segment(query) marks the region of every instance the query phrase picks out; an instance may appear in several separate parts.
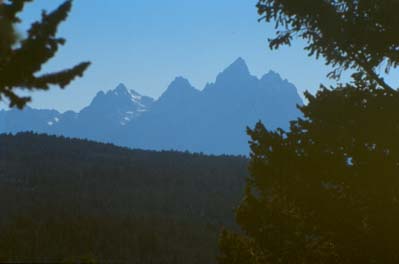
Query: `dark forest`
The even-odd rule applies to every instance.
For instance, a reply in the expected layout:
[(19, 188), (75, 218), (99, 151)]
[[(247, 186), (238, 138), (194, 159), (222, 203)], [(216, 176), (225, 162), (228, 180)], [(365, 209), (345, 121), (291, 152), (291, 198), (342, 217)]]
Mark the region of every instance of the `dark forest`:
[(0, 205), (3, 216), (0, 223), (0, 261), (30, 262), (89, 261), (143, 263), (214, 263), (216, 259), (218, 235), (222, 227), (234, 228), (234, 208), (242, 197), (247, 173), (247, 159), (243, 157), (223, 156), (209, 156), (188, 153), (139, 151), (86, 141), (26, 133), (15, 135), (0, 135)]

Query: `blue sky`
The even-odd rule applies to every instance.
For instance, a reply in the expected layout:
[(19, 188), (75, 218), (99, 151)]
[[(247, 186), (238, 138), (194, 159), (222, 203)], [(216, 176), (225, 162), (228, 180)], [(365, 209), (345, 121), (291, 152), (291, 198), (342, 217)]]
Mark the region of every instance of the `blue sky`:
[[(98, 91), (112, 89), (121, 82), (141, 93), (158, 98), (175, 76), (185, 76), (197, 89), (202, 89), (206, 83), (214, 81), (216, 75), (240, 56), (246, 60), (252, 74), (259, 76), (273, 69), (296, 85), (301, 94), (306, 90), (315, 91), (321, 83), (329, 83), (325, 76), (329, 70), (322, 61), (307, 57), (306, 53), (303, 49), (303, 43), (296, 41), (293, 47), (283, 48), (277, 51), (269, 51), (267, 38), (272, 36), (273, 26), (257, 22), (256, 1), (250, 0), (168, 0), (160, 1), (138, 0), (75, 0), (73, 9), (69, 19), (60, 27), (59, 35), (67, 39), (67, 44), (61, 48), (55, 59), (45, 67), (46, 72), (65, 68), (83, 60), (90, 60), (93, 64), (84, 77), (76, 81), (65, 90), (55, 88), (48, 92), (34, 92), (31, 106), (38, 108), (51, 108), (61, 110), (78, 110), (87, 105)], [(52, 10), (63, 0), (37, 0), (28, 5), (22, 16), (26, 22), (18, 28), (23, 32), (31, 22), (39, 18), (42, 9)]]

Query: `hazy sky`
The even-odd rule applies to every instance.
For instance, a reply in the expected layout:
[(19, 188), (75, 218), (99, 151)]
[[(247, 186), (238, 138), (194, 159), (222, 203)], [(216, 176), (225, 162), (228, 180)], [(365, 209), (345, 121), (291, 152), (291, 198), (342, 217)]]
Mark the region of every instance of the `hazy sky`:
[[(34, 92), (32, 106), (38, 108), (54, 108), (62, 111), (71, 109), (78, 110), (87, 105), (98, 91), (112, 89), (121, 82), (143, 94), (157, 98), (176, 76), (185, 76), (197, 89), (202, 89), (207, 82), (213, 82), (217, 74), (240, 56), (246, 60), (252, 73), (259, 76), (271, 70), (278, 72), (297, 86), (301, 94), (306, 90), (315, 91), (321, 83), (327, 83), (325, 76), (329, 69), (320, 61), (307, 57), (306, 52), (302, 50), (302, 43), (295, 42), (293, 47), (271, 52), (268, 48), (267, 38), (271, 36), (273, 27), (257, 21), (258, 16), (255, 8), (256, 0), (168, 0), (160, 1), (138, 0), (75, 0), (73, 9), (69, 18), (61, 27), (59, 35), (67, 39), (67, 44), (61, 48), (56, 58), (46, 67), (47, 71), (61, 69), (84, 60), (90, 60), (93, 64), (83, 78), (76, 81), (65, 90), (53, 89), (49, 92)], [(36, 0), (29, 4), (23, 14), (24, 21), (30, 21), (19, 28), (21, 32), (34, 20), (39, 18), (42, 9), (51, 10), (63, 0)]]

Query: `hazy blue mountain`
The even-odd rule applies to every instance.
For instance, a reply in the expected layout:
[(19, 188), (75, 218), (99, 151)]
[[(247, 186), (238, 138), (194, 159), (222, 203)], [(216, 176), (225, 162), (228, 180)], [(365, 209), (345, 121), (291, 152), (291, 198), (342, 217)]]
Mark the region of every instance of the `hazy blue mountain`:
[(59, 122), (60, 118), (60, 113), (54, 110), (41, 110), (27, 107), (22, 111), (17, 109), (7, 110), (9, 111), (3, 110), (0, 111), (0, 131), (3, 133), (14, 133), (22, 131), (26, 131), (47, 132), (49, 127)]
[(184, 78), (178, 77), (170, 84), (166, 90), (153, 105), (151, 110), (145, 113), (135, 122), (128, 125), (126, 131), (124, 145), (136, 148), (152, 149), (157, 150), (163, 149), (186, 150), (194, 151), (193, 144), (196, 139), (191, 136), (195, 134), (192, 130), (195, 126), (195, 119), (198, 112), (197, 108), (199, 104), (198, 100), (201, 100), (201, 92), (197, 90)]
[(260, 79), (251, 75), (244, 60), (240, 58), (218, 75), (215, 82), (207, 85), (203, 90), (199, 91), (192, 87), (188, 81), (181, 77), (172, 82), (160, 99), (154, 103), (152, 110), (146, 113), (134, 123), (128, 126), (129, 136), (125, 145), (147, 149), (165, 149), (186, 150), (217, 154), (225, 153), (236, 154), (247, 154), (249, 150), (248, 145), (248, 138), (246, 134), (246, 127), (255, 125), (257, 121), (262, 120), (268, 128), (288, 128), (289, 121), (298, 117), (300, 113), (295, 105), (303, 103), (294, 85), (283, 79), (276, 73), (270, 72)]
[(131, 122), (133, 122), (145, 112), (150, 109), (155, 99), (146, 96), (142, 96), (133, 90), (128, 90), (122, 83), (114, 89), (105, 93), (101, 91), (97, 94), (89, 105), (76, 114), (72, 112), (68, 112), (63, 115), (58, 123), (49, 129), (49, 133), (54, 134), (60, 134), (72, 137), (84, 138), (107, 142), (118, 142), (117, 132), (124, 129), (125, 126)]
[(257, 121), (262, 120), (268, 128), (288, 128), (289, 121), (298, 117), (300, 113), (296, 106), (303, 104), (294, 85), (281, 78), (279, 74), (271, 71), (260, 78), (252, 76), (244, 60), (239, 58), (218, 75), (214, 83), (208, 83), (202, 91), (198, 90), (192, 86), (188, 80), (182, 77), (177, 77), (168, 87), (158, 100), (143, 96), (132, 90), (127, 89), (123, 84), (118, 85), (115, 89), (107, 92), (99, 92), (88, 106), (77, 113), (70, 111), (62, 114), (52, 110), (36, 110), (29, 108), (23, 111), (0, 111), (0, 132), (16, 132), (29, 130), (80, 138), (86, 138), (136, 148), (159, 150), (185, 150), (215, 154), (247, 154), (249, 149), (246, 131), (247, 126), (253, 127)]

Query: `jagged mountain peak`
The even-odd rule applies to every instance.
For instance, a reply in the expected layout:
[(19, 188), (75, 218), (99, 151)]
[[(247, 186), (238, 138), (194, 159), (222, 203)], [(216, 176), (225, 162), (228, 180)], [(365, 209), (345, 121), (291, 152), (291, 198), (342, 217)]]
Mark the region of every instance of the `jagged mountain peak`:
[(245, 60), (240, 57), (237, 59), (224, 70), (219, 74), (218, 78), (224, 77), (227, 78), (233, 78), (235, 79), (236, 77), (249, 76), (250, 74), (249, 69)]
[(117, 87), (112, 91), (115, 93), (121, 92), (121, 93), (125, 92), (129, 91), (128, 90), (125, 84), (121, 83), (117, 85)]
[(218, 76), (216, 81), (207, 84), (201, 92), (193, 87), (187, 79), (180, 76), (175, 78), (157, 101), (128, 88), (122, 82), (111, 90), (98, 92), (91, 104), (78, 113), (46, 113), (36, 110), (27, 110), (21, 113), (7, 112), (0, 112), (0, 121), (5, 120), (0, 125), (1, 132), (30, 130), (109, 142), (135, 148), (163, 150), (167, 149), (186, 150), (217, 154), (242, 154), (248, 153), (248, 147), (245, 127), (254, 125), (259, 119), (272, 129), (279, 127), (287, 129), (290, 121), (301, 115), (296, 105), (301, 104), (301, 100), (294, 85), (283, 79), (278, 73), (271, 71), (259, 78), (250, 74), (248, 67), (244, 59), (238, 58), (222, 72)]
[(110, 94), (116, 96), (126, 96), (134, 98), (141, 98), (141, 95), (137, 92), (135, 90), (129, 89), (122, 83), (120, 83), (115, 89), (108, 92), (107, 94)]
[(281, 81), (279, 82), (283, 81), (283, 80), (279, 73), (276, 72), (272, 70), (270, 70), (270, 71), (262, 76), (261, 80), (264, 81)]
[(135, 103), (143, 103), (140, 101), (144, 100), (147, 102), (153, 101), (153, 99), (149, 97), (145, 96), (143, 96), (134, 90), (133, 89), (129, 89), (122, 83), (115, 87), (117, 88), (107, 91), (106, 93), (102, 91), (98, 92), (92, 102), (92, 104), (96, 104), (99, 103), (101, 104), (105, 102), (103, 101), (122, 102), (131, 101)]
[(248, 82), (255, 81), (256, 77), (251, 75), (245, 60), (240, 57), (237, 59), (224, 70), (218, 74), (214, 85), (224, 87), (229, 89), (234, 88), (237, 88), (249, 85), (244, 85), (244, 83), (248, 84)]
[(112, 119), (112, 122), (118, 122), (118, 120), (123, 120), (123, 125), (128, 121), (132, 120), (148, 110), (152, 105), (154, 101), (152, 98), (140, 95), (139, 93), (133, 90), (130, 90), (122, 83), (112, 90), (105, 92), (101, 91), (97, 93), (96, 97), (92, 100), (91, 104), (80, 112), (81, 116), (86, 116), (86, 119), (92, 119), (96, 120), (98, 116), (105, 117)]
[(188, 79), (185, 78), (181, 76), (178, 76), (171, 82), (168, 89), (180, 89), (193, 88)]
[(296, 87), (286, 79), (283, 79), (280, 75), (280, 74), (271, 70), (260, 79), (260, 84), (262, 88), (266, 88), (275, 92), (284, 93), (288, 96), (298, 97), (297, 98), (297, 100), (299, 104), (303, 104), (302, 100), (301, 100)]
[(231, 70), (243, 72), (249, 73), (249, 70), (246, 61), (242, 58), (240, 57), (236, 59), (226, 70)]
[(97, 93), (95, 97), (101, 97), (105, 96), (105, 92), (104, 91), (101, 91), (97, 92)]
[(179, 76), (174, 79), (170, 84), (164, 93), (161, 95), (160, 100), (164, 100), (167, 97), (180, 97), (185, 96), (190, 94), (194, 94), (200, 92), (195, 88), (194, 88), (186, 78)]

